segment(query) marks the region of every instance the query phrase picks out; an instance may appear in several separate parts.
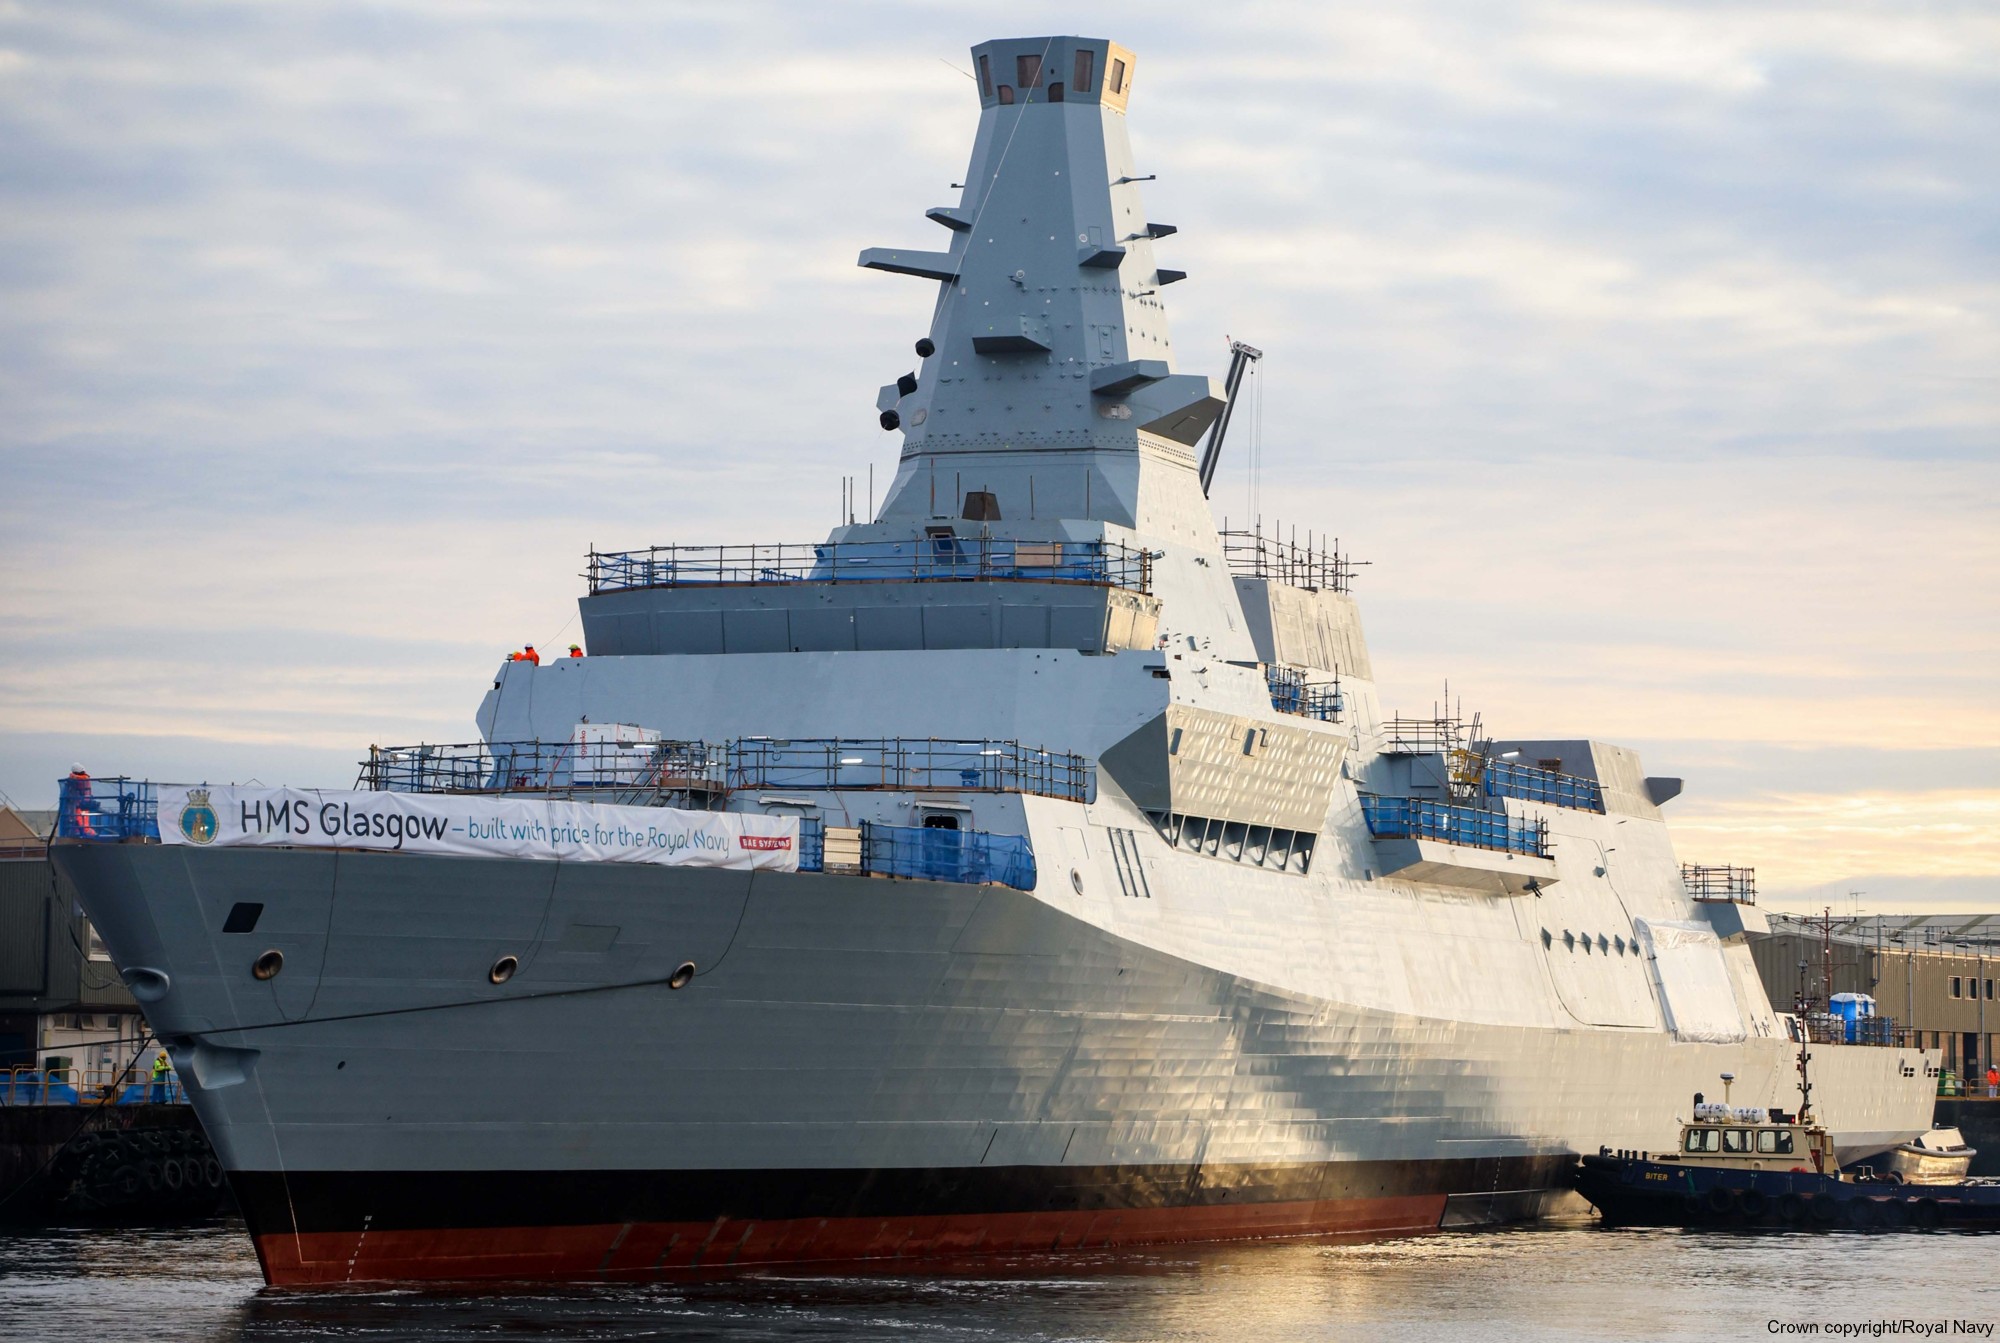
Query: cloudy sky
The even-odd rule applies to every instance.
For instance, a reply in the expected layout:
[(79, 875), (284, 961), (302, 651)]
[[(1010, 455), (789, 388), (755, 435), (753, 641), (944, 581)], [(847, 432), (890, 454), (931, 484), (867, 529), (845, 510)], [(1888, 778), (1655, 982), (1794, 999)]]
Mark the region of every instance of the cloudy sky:
[(1180, 225), (1161, 259), (1192, 274), (1170, 297), (1182, 366), (1220, 371), (1227, 334), (1266, 348), (1252, 437), (1242, 419), (1216, 504), (1335, 532), (1371, 565), (1359, 585), (1388, 704), (1424, 711), (1444, 684), (1503, 735), (1593, 735), (1640, 746), (1650, 771), (1688, 778), (1673, 812), (1683, 858), (1752, 864), (1780, 905), (2000, 909), (2000, 12), (1988, 5), (1502, 3), (1061, 5), (486, 3), (0, 3), (0, 787), (22, 806), (45, 805), (73, 757), (98, 771), (346, 785), (367, 742), (470, 739), (477, 697), (509, 645), (566, 643), (586, 545), (813, 538), (834, 522), (841, 474), (889, 473), (897, 442), (874, 427), (873, 399), (929, 316), (924, 285), (854, 269), (862, 246), (938, 244), (921, 210), (953, 199), (976, 119), (965, 48), (984, 37), (1083, 29), (1140, 53), (1131, 125), (1153, 217)]

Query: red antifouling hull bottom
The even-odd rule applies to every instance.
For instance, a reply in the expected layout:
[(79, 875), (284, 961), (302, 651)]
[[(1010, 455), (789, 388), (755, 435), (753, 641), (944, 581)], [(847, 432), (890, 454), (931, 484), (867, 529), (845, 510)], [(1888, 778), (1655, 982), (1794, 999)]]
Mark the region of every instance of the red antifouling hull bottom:
[(1421, 1233), (1437, 1228), (1446, 1202), (1442, 1192), (1389, 1197), (1209, 1206), (1082, 1211), (764, 1220), (719, 1218), (711, 1222), (628, 1222), (573, 1225), (296, 1232), (267, 1232), (253, 1237), (267, 1282), (277, 1287), (396, 1280), (628, 1280), (766, 1266), (891, 1266), (906, 1269), (976, 1257), (1030, 1255), (1175, 1243), (1292, 1237)]

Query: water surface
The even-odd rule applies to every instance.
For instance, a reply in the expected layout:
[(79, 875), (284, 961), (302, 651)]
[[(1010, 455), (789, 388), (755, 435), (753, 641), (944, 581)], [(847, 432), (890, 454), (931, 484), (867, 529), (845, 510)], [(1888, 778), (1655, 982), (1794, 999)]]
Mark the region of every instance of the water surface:
[[(264, 1290), (240, 1224), (167, 1231), (55, 1231), (0, 1238), (0, 1339), (102, 1342), (185, 1340), (371, 1343), (376, 1340), (834, 1340), (1250, 1340), (1629, 1339), (1718, 1340), (1804, 1336), (1916, 1338), (1927, 1334), (1872, 1329), (1879, 1320), (1943, 1326), (1936, 1338), (1982, 1337), (1952, 1329), (1956, 1319), (1987, 1329), (2000, 1321), (2000, 1236), (1731, 1233), (1604, 1229), (1584, 1223), (1360, 1243), (1284, 1243), (1175, 1249), (1023, 1264), (1002, 1275), (807, 1277), (771, 1274), (721, 1281), (604, 1287), (499, 1286), (468, 1289)], [(1780, 1327), (1817, 1325), (1817, 1333), (1779, 1333)]]

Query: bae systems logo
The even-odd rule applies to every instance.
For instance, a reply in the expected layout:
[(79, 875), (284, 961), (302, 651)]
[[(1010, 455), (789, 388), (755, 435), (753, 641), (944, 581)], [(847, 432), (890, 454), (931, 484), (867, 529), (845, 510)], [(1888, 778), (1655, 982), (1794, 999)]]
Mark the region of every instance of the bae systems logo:
[(189, 842), (199, 845), (209, 844), (215, 839), (218, 831), (218, 817), (210, 802), (209, 792), (205, 789), (190, 789), (187, 804), (182, 811), (179, 820), (181, 831)]

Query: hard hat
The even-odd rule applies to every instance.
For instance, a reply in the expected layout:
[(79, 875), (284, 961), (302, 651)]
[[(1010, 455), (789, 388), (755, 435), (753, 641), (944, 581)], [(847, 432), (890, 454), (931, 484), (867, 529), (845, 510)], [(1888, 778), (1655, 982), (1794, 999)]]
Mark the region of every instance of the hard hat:
[(85, 774), (87, 772), (84, 766), (81, 762), (72, 763), (71, 774)]

